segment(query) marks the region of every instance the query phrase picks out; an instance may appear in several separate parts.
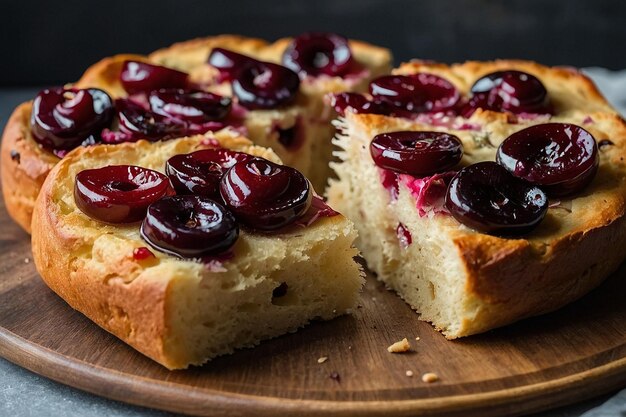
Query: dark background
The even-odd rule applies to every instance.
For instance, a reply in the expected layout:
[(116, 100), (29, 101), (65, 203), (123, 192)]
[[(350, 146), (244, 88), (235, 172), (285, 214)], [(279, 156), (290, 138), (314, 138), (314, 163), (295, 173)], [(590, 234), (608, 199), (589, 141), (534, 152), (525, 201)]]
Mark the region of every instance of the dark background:
[(451, 62), (469, 59), (524, 58), (555, 65), (602, 66), (615, 69), (626, 68), (626, 0), (370, 0), (310, 0), (306, 1), (236, 0), (225, 1), (179, 0), (170, 1), (152, 0), (81, 0), (0, 0), (2, 23), (0, 27), (1, 45), (0, 86), (19, 86), (63, 83), (77, 79), (85, 68), (104, 56), (125, 52), (145, 53), (181, 40), (223, 33), (235, 33), (272, 39), (314, 29), (332, 31), (393, 48), (397, 62), (414, 57)]

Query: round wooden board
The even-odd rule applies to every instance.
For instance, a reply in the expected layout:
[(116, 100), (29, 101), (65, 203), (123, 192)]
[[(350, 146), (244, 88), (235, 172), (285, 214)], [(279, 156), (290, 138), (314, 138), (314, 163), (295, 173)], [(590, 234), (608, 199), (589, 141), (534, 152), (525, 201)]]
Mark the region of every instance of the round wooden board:
[[(195, 415), (228, 416), (415, 416), (519, 415), (582, 400), (623, 387), (626, 381), (626, 267), (582, 300), (555, 313), (532, 319), (486, 334), (455, 341), (447, 341), (427, 324), (419, 321), (416, 314), (401, 300), (370, 276), (362, 295), (362, 306), (354, 314), (328, 322), (316, 322), (296, 333), (265, 342), (255, 349), (242, 350), (233, 355), (219, 358), (200, 368), (170, 372), (135, 351), (92, 323), (48, 289), (39, 278), (32, 263), (28, 236), (12, 223), (0, 204), (0, 355), (28, 369), (55, 380), (105, 397), (145, 406)], [(389, 354), (386, 349), (389, 344), (406, 337), (414, 349), (407, 354)], [(424, 372), (435, 372), (441, 379), (429, 384), (420, 380)], [(325, 363), (318, 363), (319, 357), (329, 357)], [(406, 375), (407, 369), (414, 373), (413, 378)]]

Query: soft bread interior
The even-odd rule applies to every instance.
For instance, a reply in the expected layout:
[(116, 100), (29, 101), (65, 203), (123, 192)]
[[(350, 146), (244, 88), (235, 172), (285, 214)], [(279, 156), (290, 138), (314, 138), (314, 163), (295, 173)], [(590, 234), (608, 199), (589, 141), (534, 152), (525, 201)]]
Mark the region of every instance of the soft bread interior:
[(74, 176), (83, 169), (116, 164), (132, 164), (163, 171), (166, 160), (174, 154), (190, 152), (216, 140), (223, 146), (279, 161), (274, 153), (228, 132), (222, 132), (211, 138), (196, 137), (151, 144), (142, 141), (134, 144), (85, 148), (68, 155), (53, 171), (39, 199), (33, 224), (33, 249), (37, 266), (44, 280), (72, 306), (137, 349), (171, 369), (201, 364), (214, 357), (295, 330), (316, 318), (329, 319), (345, 313), (355, 306), (363, 280), (360, 266), (352, 259), (358, 253), (352, 246), (356, 233), (350, 221), (340, 215), (328, 218), (321, 218), (309, 227), (296, 226), (280, 234), (259, 234), (242, 230), (229, 258), (208, 265), (191, 260), (183, 260), (152, 250), (156, 257), (136, 261), (132, 255), (135, 248), (148, 246), (139, 235), (139, 225), (108, 225), (89, 218), (76, 207), (73, 196)]

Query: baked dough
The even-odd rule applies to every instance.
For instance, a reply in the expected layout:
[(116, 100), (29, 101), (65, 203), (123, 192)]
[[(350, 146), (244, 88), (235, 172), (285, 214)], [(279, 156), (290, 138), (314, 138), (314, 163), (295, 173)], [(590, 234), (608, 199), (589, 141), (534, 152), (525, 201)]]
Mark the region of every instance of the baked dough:
[[(241, 231), (230, 258), (210, 266), (191, 260), (183, 260), (152, 250), (156, 258), (134, 260), (133, 249), (148, 246), (139, 236), (139, 224), (119, 225), (104, 224), (87, 216), (76, 207), (73, 195), (75, 175), (82, 170), (109, 165), (134, 164), (163, 172), (166, 159), (172, 156), (212, 146), (205, 136), (197, 136), (155, 143), (141, 142), (116, 145), (100, 145), (75, 149), (51, 170), (36, 202), (32, 225), (32, 247), (35, 264), (43, 280), (71, 306), (142, 353), (170, 369), (185, 368), (190, 365), (199, 365), (216, 356), (233, 352), (236, 348), (253, 346), (263, 340), (297, 330), (314, 318), (329, 319), (344, 314), (356, 305), (359, 291), (364, 281), (360, 267), (353, 258), (357, 253), (352, 244), (357, 235), (352, 223), (341, 215), (320, 218), (308, 227), (296, 226), (279, 234), (260, 234)], [(210, 137), (223, 147), (252, 154), (280, 162), (274, 153), (230, 132), (223, 131)], [(273, 291), (285, 282), (288, 290), (283, 297), (273, 297)]]
[[(334, 164), (339, 180), (331, 180), (328, 194), (330, 203), (356, 223), (359, 234), (357, 244), (372, 271), (420, 314), (420, 318), (430, 322), (450, 339), (478, 333), (528, 317), (552, 311), (582, 296), (596, 286), (619, 266), (626, 254), (626, 221), (624, 217), (626, 201), (626, 125), (585, 76), (572, 70), (546, 67), (524, 61), (499, 61), (483, 63), (473, 62), (451, 66), (414, 62), (400, 66), (394, 73), (430, 72), (438, 74), (453, 82), (463, 93), (467, 93), (472, 83), (483, 75), (498, 69), (518, 69), (536, 75), (544, 84), (558, 112), (548, 120), (577, 124), (590, 131), (598, 141), (609, 139), (614, 145), (601, 147), (599, 171), (591, 184), (580, 193), (550, 208), (546, 217), (537, 229), (520, 239), (506, 239), (479, 233), (462, 225), (451, 216), (430, 212), (420, 217), (415, 198), (409, 186), (412, 176), (400, 176), (398, 197), (395, 201), (381, 182), (380, 171), (373, 162), (369, 150), (370, 140), (379, 133), (402, 130), (433, 130), (450, 132), (461, 139), (465, 150), (461, 166), (485, 160), (494, 161), (498, 145), (511, 134), (530, 125), (547, 122), (547, 116), (508, 124), (509, 117), (503, 113), (477, 110), (470, 119), (437, 120), (446, 126), (377, 115), (348, 113), (336, 123), (340, 132), (335, 142), (342, 150), (337, 154), (343, 162)], [(401, 223), (410, 232), (413, 242), (404, 249), (395, 231)]]

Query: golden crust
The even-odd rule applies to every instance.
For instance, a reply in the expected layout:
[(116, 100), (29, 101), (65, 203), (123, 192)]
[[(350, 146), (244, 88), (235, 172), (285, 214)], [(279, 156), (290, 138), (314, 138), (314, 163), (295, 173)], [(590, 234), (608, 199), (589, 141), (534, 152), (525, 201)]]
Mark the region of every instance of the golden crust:
[(30, 224), (35, 201), (41, 186), (50, 171), (59, 160), (59, 158), (41, 148), (33, 139), (30, 130), (30, 119), (32, 103), (28, 102), (22, 104), (15, 109), (4, 130), (0, 152), (0, 162), (3, 194), (6, 207), (9, 214), (24, 230), (30, 233), (31, 228)]

